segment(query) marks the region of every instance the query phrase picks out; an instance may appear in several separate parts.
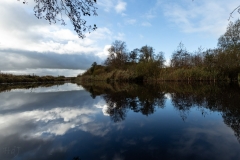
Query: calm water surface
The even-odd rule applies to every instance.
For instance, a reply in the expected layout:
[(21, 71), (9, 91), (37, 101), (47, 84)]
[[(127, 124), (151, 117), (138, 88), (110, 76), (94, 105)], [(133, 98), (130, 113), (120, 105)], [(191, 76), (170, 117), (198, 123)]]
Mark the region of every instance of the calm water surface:
[(114, 84), (90, 85), (82, 86), (75, 84), (67, 83), (61, 85), (33, 87), (12, 87), (1, 86), (0, 101), (0, 159), (3, 160), (75, 160), (148, 160), (171, 159), (231, 159), (236, 160), (240, 159), (240, 90), (238, 85), (226, 85), (216, 86), (212, 84), (203, 85), (203, 84), (194, 85), (184, 84), (163, 84), (148, 86), (132, 84)]

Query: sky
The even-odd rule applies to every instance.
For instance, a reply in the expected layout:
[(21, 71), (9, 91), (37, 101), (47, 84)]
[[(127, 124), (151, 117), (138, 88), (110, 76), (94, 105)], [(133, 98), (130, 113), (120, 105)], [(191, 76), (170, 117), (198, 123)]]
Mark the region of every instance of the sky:
[[(34, 0), (27, 0), (28, 4), (23, 4), (21, 0), (0, 0), (0, 70), (4, 73), (20, 74), (51, 75), (56, 76), (60, 75), (69, 76), (76, 76), (82, 73), (91, 66), (94, 61), (101, 65), (108, 55), (108, 49), (114, 40), (120, 40), (126, 42), (128, 51), (147, 45), (153, 47), (156, 54), (163, 51), (167, 62), (170, 60), (172, 53), (181, 41), (189, 52), (193, 52), (200, 47), (204, 49), (213, 48), (217, 47), (218, 38), (224, 33), (229, 22), (229, 15), (240, 4), (239, 0), (140, 0), (97, 0), (97, 10), (98, 16), (90, 17), (86, 17), (87, 24), (97, 24), (98, 30), (86, 34), (86, 38), (82, 39), (77, 36), (70, 21), (65, 17), (66, 26), (64, 26), (59, 23), (49, 25), (48, 21), (36, 18), (33, 11), (34, 5)], [(236, 11), (230, 20), (235, 21), (240, 15)]]

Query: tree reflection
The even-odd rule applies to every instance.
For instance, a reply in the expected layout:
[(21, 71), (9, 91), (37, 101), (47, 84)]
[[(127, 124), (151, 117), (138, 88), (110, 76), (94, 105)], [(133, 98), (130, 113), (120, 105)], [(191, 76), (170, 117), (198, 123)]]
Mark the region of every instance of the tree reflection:
[(165, 98), (164, 93), (161, 93), (155, 92), (159, 90), (152, 90), (152, 92), (150, 92), (146, 91), (144, 87), (139, 86), (133, 91), (124, 91), (114, 92), (109, 94), (105, 94), (103, 97), (105, 100), (108, 107), (107, 109), (107, 113), (109, 114), (111, 118), (114, 122), (118, 122), (123, 120), (126, 118), (126, 114), (128, 110), (131, 110), (135, 112), (139, 112), (143, 114), (144, 115), (149, 115), (154, 113), (155, 111), (155, 107), (165, 108), (164, 107)]
[(107, 112), (111, 118), (115, 122), (119, 122), (125, 120), (128, 111), (130, 110), (135, 112), (139, 112), (147, 116), (153, 114), (156, 110), (156, 108), (164, 108), (165, 106), (166, 97), (165, 95), (167, 92), (170, 97), (172, 104), (179, 113), (181, 118), (185, 121), (190, 113), (192, 108), (196, 108), (200, 111), (203, 116), (207, 116), (207, 110), (221, 112), (225, 124), (232, 128), (235, 134), (240, 142), (240, 89), (238, 85), (231, 85), (225, 84), (221, 85), (205, 84), (197, 83), (199, 84), (171, 83), (163, 83), (165, 84), (148, 85), (126, 84), (105, 84), (101, 90), (101, 86), (95, 85), (95, 87), (91, 86), (82, 86), (92, 93), (93, 96), (102, 95), (107, 105)]
[(114, 94), (108, 94), (103, 96), (106, 102), (108, 107), (106, 112), (110, 115), (111, 119), (115, 122), (117, 122), (121, 121), (125, 119), (128, 106), (128, 102), (125, 96), (124, 97), (124, 93), (116, 93)]
[(183, 121), (185, 121), (187, 118), (188, 113), (193, 105), (192, 101), (192, 97), (186, 94), (180, 93), (175, 93), (171, 95), (172, 99), (172, 103), (174, 107), (178, 110)]
[(131, 84), (122, 83), (118, 84), (117, 83), (109, 84), (102, 84), (98, 85), (97, 84), (91, 85), (83, 85), (84, 88), (90, 92), (92, 97), (98, 95), (102, 95), (107, 105), (108, 106), (106, 111), (114, 122), (118, 122), (123, 121), (126, 117), (128, 110), (131, 110), (135, 112), (139, 112), (147, 116), (154, 113), (156, 109), (155, 110), (156, 107), (160, 108), (164, 108), (165, 102), (166, 96), (165, 98), (165, 94), (160, 88), (153, 85), (148, 85), (147, 87), (143, 85)]
[(238, 86), (236, 85), (230, 85), (218, 86), (206, 85), (197, 87), (193, 87), (194, 89), (195, 90), (191, 90), (192, 86), (189, 86), (188, 90), (184, 89), (181, 85), (177, 87), (181, 90), (180, 92), (178, 88), (178, 91), (172, 94), (171, 93), (172, 99), (172, 103), (177, 110), (179, 110), (181, 118), (185, 121), (190, 110), (193, 107), (198, 107), (204, 117), (207, 114), (206, 109), (208, 109), (212, 111), (217, 111), (222, 113), (223, 121), (224, 119), (225, 124), (232, 128), (236, 136), (240, 143), (240, 100), (240, 90)]
[(73, 160), (81, 160), (78, 156), (76, 157), (74, 157)]

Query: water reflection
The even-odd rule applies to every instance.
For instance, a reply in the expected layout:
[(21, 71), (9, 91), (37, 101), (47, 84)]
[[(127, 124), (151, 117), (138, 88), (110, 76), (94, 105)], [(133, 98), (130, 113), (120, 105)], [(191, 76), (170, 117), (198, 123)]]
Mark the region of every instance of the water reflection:
[(83, 87), (90, 92), (92, 96), (96, 97), (96, 95), (102, 95), (107, 105), (106, 111), (114, 122), (122, 121), (126, 118), (128, 109), (135, 112), (139, 112), (147, 116), (154, 113), (156, 110), (156, 108), (165, 108), (165, 102), (167, 97), (170, 99), (172, 104), (179, 113), (182, 120), (185, 121), (190, 113), (191, 108), (196, 108), (200, 111), (203, 116), (206, 116), (208, 113), (207, 109), (214, 112), (216, 111), (221, 113), (225, 123), (234, 130), (236, 136), (240, 141), (240, 89), (237, 84), (207, 84), (199, 83), (195, 84), (177, 83), (166, 83), (151, 85), (141, 85), (121, 83), (115, 83), (111, 84), (96, 84), (92, 85), (88, 84), (84, 84)]
[(7, 92), (17, 89), (26, 89), (30, 90), (42, 87), (50, 87), (57, 86), (57, 87), (66, 84), (63, 82), (59, 82), (55, 83), (12, 83), (0, 84), (0, 92)]
[[(54, 159), (61, 159), (63, 158), (68, 147), (60, 144), (56, 144), (55, 137), (65, 135), (68, 131), (80, 130), (91, 133), (97, 136), (104, 136), (108, 131), (105, 124), (94, 121), (96, 113), (99, 113), (98, 109), (93, 105), (101, 99), (97, 98), (95, 102), (90, 99), (89, 93), (79, 89), (78, 85), (72, 84), (63, 84), (61, 92), (54, 86), (50, 88), (41, 87), (39, 88), (35, 88), (37, 92), (30, 92), (30, 89), (25, 90), (21, 89), (14, 89), (10, 92), (5, 92), (0, 94), (0, 99), (4, 100), (0, 105), (0, 130), (5, 132), (0, 132), (0, 139), (1, 159), (7, 159), (15, 157), (22, 157), (19, 159), (28, 159), (29, 155), (24, 155), (29, 152), (34, 153), (34, 157), (39, 157), (33, 159), (49, 159), (49, 156)], [(16, 155), (14, 151), (16, 147), (21, 152)], [(75, 86), (74, 91), (69, 89)]]
[(87, 84), (83, 85), (84, 89), (80, 86), (70, 83), (57, 86), (46, 87), (42, 86), (34, 88), (23, 89), (25, 87), (16, 88), (12, 87), (8, 92), (1, 92), (0, 97), (1, 101), (0, 106), (0, 157), (4, 160), (15, 159), (34, 160), (47, 159), (69, 160), (76, 159), (86, 160), (99, 159), (177, 159), (211, 159), (240, 159), (240, 145), (237, 140), (240, 136), (240, 128), (239, 124), (240, 120), (239, 102), (240, 98), (240, 91), (238, 86), (203, 84), (182, 84), (172, 83), (152, 85), (124, 84)]
[(149, 115), (154, 113), (155, 109), (155, 107), (164, 108), (164, 103), (165, 99), (164, 92), (161, 91), (154, 87), (150, 86), (145, 88), (137, 87), (137, 90), (132, 91), (128, 90), (124, 90), (107, 94), (104, 94), (103, 97), (106, 102), (108, 106), (106, 111), (111, 117), (114, 122), (116, 122), (124, 120), (128, 109), (132, 110), (135, 112), (139, 112), (143, 114), (144, 115)]

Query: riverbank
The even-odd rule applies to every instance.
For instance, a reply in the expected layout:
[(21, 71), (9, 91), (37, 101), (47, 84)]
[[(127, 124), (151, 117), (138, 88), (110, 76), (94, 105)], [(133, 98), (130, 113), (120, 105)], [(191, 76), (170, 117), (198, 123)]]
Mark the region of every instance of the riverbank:
[(132, 65), (128, 65), (128, 69), (114, 69), (109, 71), (108, 67), (99, 65), (92, 69), (92, 67), (83, 74), (78, 76), (76, 79), (77, 82), (89, 82), (93, 81), (116, 82), (154, 82), (173, 81), (192, 82), (196, 81), (205, 82), (217, 82), (222, 81), (226, 82), (237, 81), (235, 82), (240, 81), (240, 75), (239, 73), (238, 78), (232, 79), (225, 75), (220, 72), (214, 71), (209, 71), (205, 68), (203, 67), (181, 68), (174, 68), (170, 67), (166, 68), (154, 68), (154, 70), (145, 66), (147, 67), (139, 71), (138, 66), (140, 64), (134, 64)]
[(52, 76), (45, 76), (29, 75), (15, 75), (11, 74), (1, 73), (0, 76), (0, 83), (22, 83), (37, 82), (41, 82), (39, 83), (44, 82), (44, 83), (47, 82), (57, 82), (72, 81), (76, 78), (74, 77), (70, 77), (60, 76), (56, 77)]

